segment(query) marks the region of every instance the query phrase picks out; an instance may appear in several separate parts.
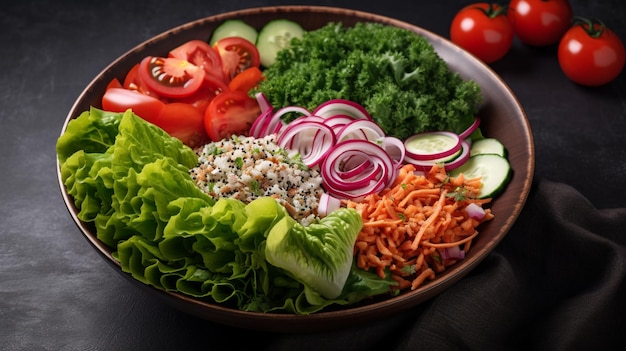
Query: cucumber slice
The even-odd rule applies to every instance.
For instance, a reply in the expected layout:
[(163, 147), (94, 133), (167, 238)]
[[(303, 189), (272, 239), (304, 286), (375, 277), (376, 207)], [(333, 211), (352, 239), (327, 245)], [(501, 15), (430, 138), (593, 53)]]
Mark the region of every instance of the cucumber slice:
[(506, 157), (507, 153), (506, 149), (502, 143), (498, 140), (494, 138), (485, 138), (474, 141), (471, 146), (470, 152), (470, 156), (481, 154), (496, 154), (503, 157)]
[(437, 132), (425, 132), (414, 135), (408, 138), (404, 143), (407, 154), (416, 159), (430, 160), (437, 159), (442, 159), (442, 161), (446, 161), (451, 156), (460, 154), (461, 146), (461, 141), (458, 135), (454, 133), (442, 131)]
[(293, 21), (285, 19), (279, 19), (268, 22), (260, 31), (257, 38), (256, 45), (260, 55), (261, 66), (268, 67), (273, 64), (279, 51), (289, 46), (290, 43), (293, 38), (301, 38), (305, 31), (299, 24)]
[(478, 154), (468, 158), (466, 163), (455, 169), (449, 172), (450, 176), (455, 177), (462, 173), (468, 179), (481, 177), (482, 186), (477, 197), (482, 198), (496, 197), (502, 192), (510, 180), (513, 172), (509, 162), (506, 158), (495, 154)]
[(223, 23), (215, 29), (210, 39), (209, 43), (212, 47), (218, 40), (228, 37), (241, 37), (248, 40), (252, 43), (256, 42), (258, 35), (257, 30), (253, 27), (241, 20), (232, 19), (234, 20), (228, 20)]

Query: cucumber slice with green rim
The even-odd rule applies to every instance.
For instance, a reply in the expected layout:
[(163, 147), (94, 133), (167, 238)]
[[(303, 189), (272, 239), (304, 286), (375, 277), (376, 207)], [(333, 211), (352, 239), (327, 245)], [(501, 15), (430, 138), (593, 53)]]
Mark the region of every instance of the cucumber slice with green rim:
[(414, 135), (405, 140), (404, 145), (405, 145), (406, 153), (413, 158), (419, 160), (431, 160), (440, 159), (441, 161), (445, 161), (449, 158), (459, 154), (461, 149), (461, 139), (457, 134), (443, 131), (439, 131), (437, 132), (425, 132)]
[(305, 31), (299, 24), (293, 21), (285, 19), (277, 19), (269, 22), (260, 30), (257, 38), (256, 45), (260, 55), (260, 61), (262, 66), (267, 67), (274, 63), (278, 52), (279, 51), (289, 46), (290, 43), (293, 38), (301, 38)]
[(501, 193), (509, 182), (513, 172), (509, 162), (506, 158), (495, 154), (479, 154), (469, 157), (466, 163), (455, 169), (449, 172), (450, 176), (456, 177), (463, 173), (466, 179), (471, 179), (480, 177), (482, 182), (482, 186), (477, 197), (480, 198), (486, 198), (495, 197)]
[(507, 153), (506, 149), (502, 143), (498, 139), (492, 138), (486, 138), (473, 141), (471, 147), (470, 152), (470, 156), (481, 154), (496, 154), (503, 157), (506, 157)]
[(228, 37), (241, 37), (253, 43), (257, 41), (258, 34), (257, 30), (253, 27), (241, 20), (232, 19), (234, 20), (228, 20), (223, 23), (215, 29), (208, 44), (212, 46), (219, 40)]

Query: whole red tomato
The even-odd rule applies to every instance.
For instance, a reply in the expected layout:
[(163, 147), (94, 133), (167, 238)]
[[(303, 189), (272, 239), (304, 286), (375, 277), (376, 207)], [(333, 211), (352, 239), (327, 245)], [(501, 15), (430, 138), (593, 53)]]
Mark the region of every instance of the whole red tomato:
[(574, 24), (563, 36), (558, 46), (558, 59), (561, 69), (569, 79), (579, 84), (587, 86), (598, 86), (606, 84), (616, 78), (623, 69), (626, 59), (626, 51), (622, 42), (618, 36), (601, 22), (596, 20), (592, 21), (580, 18), (578, 23)]
[(509, 5), (509, 14), (515, 33), (522, 42), (529, 45), (538, 46), (545, 46), (558, 43), (564, 33), (568, 30), (571, 25), (572, 17), (572, 10), (571, 6), (567, 0), (512, 0)]
[(453, 42), (476, 56), (485, 62), (490, 63), (498, 60), (505, 56), (510, 49), (512, 45), (514, 34), (513, 28), (509, 20), (506, 15), (506, 9), (498, 4), (486, 3), (476, 3), (463, 8), (454, 16), (450, 29), (450, 37)]

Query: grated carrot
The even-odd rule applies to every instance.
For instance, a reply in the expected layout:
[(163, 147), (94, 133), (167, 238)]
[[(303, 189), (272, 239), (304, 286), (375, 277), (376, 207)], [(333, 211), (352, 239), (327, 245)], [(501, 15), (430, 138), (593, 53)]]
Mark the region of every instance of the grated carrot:
[[(400, 170), (396, 180), (391, 187), (377, 194), (369, 195), (359, 202), (346, 201), (345, 206), (356, 209), (361, 215), (364, 225), (357, 238), (355, 249), (358, 267), (367, 270), (372, 270), (382, 278), (389, 274), (398, 284), (395, 289), (402, 290), (419, 288), (425, 281), (433, 279), (448, 267), (458, 261), (455, 259), (443, 259), (440, 250), (457, 247), (467, 252), (478, 233), (477, 227), (482, 223), (491, 220), (494, 216), (489, 208), (485, 207), (492, 199), (475, 199), (481, 185), (480, 179), (467, 179), (462, 174), (457, 177), (450, 177), (440, 165), (433, 166), (431, 170), (424, 174), (415, 171), (415, 166), (405, 164)], [(470, 218), (464, 208), (471, 203), (482, 206), (485, 210), (485, 216), (479, 220)]]

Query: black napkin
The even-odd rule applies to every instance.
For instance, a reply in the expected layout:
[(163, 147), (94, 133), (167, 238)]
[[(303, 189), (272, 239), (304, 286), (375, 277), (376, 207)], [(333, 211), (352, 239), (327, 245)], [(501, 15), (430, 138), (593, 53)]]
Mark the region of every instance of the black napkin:
[(267, 335), (261, 339), (268, 349), (366, 350), (584, 350), (619, 345), (626, 336), (626, 208), (612, 209), (597, 209), (583, 196), (570, 186), (546, 180), (536, 180), (522, 214), (510, 232), (495, 250), (476, 269), (454, 286), (431, 300), (403, 314), (377, 322), (327, 333)]

